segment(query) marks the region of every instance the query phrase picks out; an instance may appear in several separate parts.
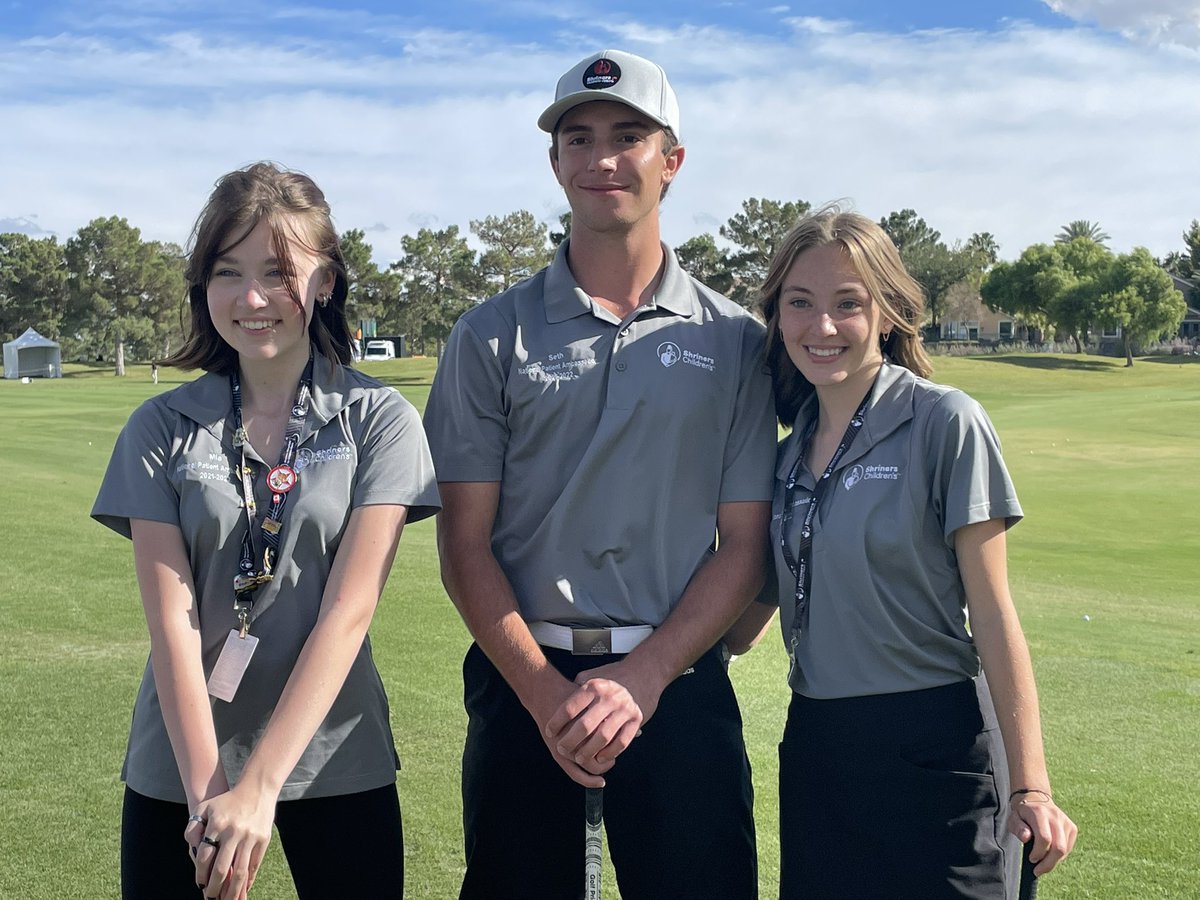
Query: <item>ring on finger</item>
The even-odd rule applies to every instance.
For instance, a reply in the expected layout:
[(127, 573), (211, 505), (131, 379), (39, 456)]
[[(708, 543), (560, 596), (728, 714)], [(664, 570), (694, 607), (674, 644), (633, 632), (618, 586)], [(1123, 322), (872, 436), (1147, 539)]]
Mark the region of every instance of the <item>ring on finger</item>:
[(189, 824), (194, 822), (199, 823), (203, 825), (207, 825), (207, 819), (202, 816), (197, 814), (192, 814), (187, 820)]
[(201, 843), (217, 848), (220, 846), (220, 840), (212, 837), (206, 834), (201, 839)]

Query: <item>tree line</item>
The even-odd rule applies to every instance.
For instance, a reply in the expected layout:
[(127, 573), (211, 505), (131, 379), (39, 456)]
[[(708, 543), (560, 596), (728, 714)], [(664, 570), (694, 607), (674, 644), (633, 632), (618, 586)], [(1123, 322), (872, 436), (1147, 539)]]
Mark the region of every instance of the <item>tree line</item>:
[[(936, 338), (956, 291), (980, 295), (989, 308), (1012, 315), (1030, 328), (1067, 335), (1081, 352), (1090, 325), (1121, 326), (1129, 361), (1134, 348), (1176, 329), (1187, 309), (1168, 272), (1188, 280), (1200, 275), (1200, 220), (1183, 233), (1183, 248), (1157, 261), (1144, 248), (1114, 256), (1098, 226), (1084, 220), (1069, 223), (1052, 243), (1032, 245), (1013, 262), (998, 261), (999, 247), (992, 233), (982, 232), (949, 244), (912, 209), (903, 209), (880, 219), (912, 274), (926, 290), (929, 332)], [(30, 326), (63, 344), (65, 358), (112, 359), (120, 373), (126, 354), (143, 361), (161, 357), (179, 346), (187, 319), (183, 251), (178, 245), (146, 240), (127, 220), (114, 216), (91, 221), (65, 242), (13, 233), (0, 234), (0, 337), (8, 341)], [(404, 334), (416, 353), (436, 353), (458, 317), (473, 304), (539, 271), (570, 232), (570, 213), (563, 214), (554, 229), (525, 210), (469, 222), (478, 250), (455, 224), (402, 237), (402, 258), (382, 267), (375, 263), (364, 230), (351, 229), (341, 237), (351, 285), (347, 312), (351, 321), (373, 321), (378, 334)], [(675, 248), (682, 266), (700, 280), (745, 306), (752, 306), (777, 243), (796, 220), (812, 208), (808, 202), (751, 198), (717, 232), (696, 235)]]
[(1127, 366), (1132, 366), (1134, 351), (1177, 330), (1187, 311), (1185, 295), (1175, 287), (1172, 274), (1189, 282), (1200, 270), (1200, 221), (1194, 220), (1182, 236), (1186, 250), (1173, 252), (1164, 260), (1155, 259), (1146, 248), (1136, 247), (1129, 254), (1113, 254), (1106, 245), (1107, 236), (1095, 224), (1080, 220), (1064, 227), (1053, 243), (1030, 245), (1015, 262), (999, 262), (988, 272), (981, 285), (981, 298), (990, 308), (1010, 314), (1030, 327), (1053, 331), (1070, 339), (1081, 353), (1090, 326), (1119, 329)]

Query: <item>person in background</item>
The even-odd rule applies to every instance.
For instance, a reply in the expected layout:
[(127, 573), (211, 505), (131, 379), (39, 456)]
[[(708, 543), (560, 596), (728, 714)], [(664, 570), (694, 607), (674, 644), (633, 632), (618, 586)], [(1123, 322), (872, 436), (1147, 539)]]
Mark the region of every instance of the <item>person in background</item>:
[(350, 368), (350, 333), (345, 320), (346, 273), (328, 203), (309, 177), (262, 163), (222, 176), (195, 226), (187, 273), (192, 328), (183, 348), (163, 364), (207, 374), (147, 401), (132, 414), (118, 439), (91, 515), (132, 540), (136, 573), (150, 634), (151, 654), (137, 698), (124, 770), (121, 867), (124, 898), (203, 897), (246, 898), (276, 824), (299, 897), (397, 898), (403, 894), (403, 838), (395, 780), (398, 764), (385, 696), (366, 635), (406, 523), (430, 516), (440, 507), (431, 460), (417, 412), (397, 392)]
[(1078, 828), (1055, 803), (1044, 757), (1036, 689), (1030, 658), (1008, 587), (1005, 534), (1023, 516), (992, 425), (980, 405), (960, 391), (925, 380), (932, 368), (920, 342), (924, 292), (905, 270), (894, 244), (877, 224), (860, 215), (829, 208), (803, 218), (779, 244), (761, 292), (761, 312), (768, 329), (767, 354), (778, 421), (792, 430), (779, 447), (771, 525), (775, 582), (729, 634), (735, 649), (745, 649), (763, 632), (777, 602), (790, 662), (791, 701), (780, 749), (781, 897), (787, 900), (855, 897), (1002, 898), (1014, 895), (1015, 843), (1004, 840), (1004, 828), (1031, 847), (1036, 874), (1048, 873), (1072, 850)]

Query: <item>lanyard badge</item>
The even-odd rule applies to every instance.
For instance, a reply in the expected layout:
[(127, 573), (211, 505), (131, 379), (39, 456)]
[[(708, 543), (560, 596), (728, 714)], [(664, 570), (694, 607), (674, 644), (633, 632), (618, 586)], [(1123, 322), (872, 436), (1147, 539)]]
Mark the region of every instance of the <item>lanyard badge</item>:
[(211, 696), (226, 702), (232, 702), (260, 639), (248, 633), (255, 594), (258, 588), (272, 581), (287, 495), (298, 483), (298, 472), (295, 465), (301, 429), (308, 415), (314, 361), (311, 355), (299, 383), (296, 400), (290, 414), (280, 461), (268, 472), (267, 482), (272, 494), (271, 503), (258, 528), (258, 535), (263, 541), (260, 555), (256, 538), (257, 505), (254, 497), (253, 470), (247, 462), (245, 448), (249, 441), (242, 419), (241, 386), (236, 370), (230, 375), (234, 425), (233, 447), (240, 453), (236, 469), (242, 490), (248, 528), (243, 536), (238, 571), (233, 580), (234, 606), (239, 626), (230, 632), (206, 685)]
[(784, 504), (780, 524), (780, 541), (783, 558), (796, 581), (794, 597), (795, 607), (790, 645), (794, 660), (795, 649), (807, 610), (812, 580), (812, 553), (815, 516), (832, 478), (833, 473), (862, 428), (872, 391), (868, 391), (851, 420), (838, 446), (822, 474), (817, 480), (801, 524), (798, 552), (794, 555), (788, 542), (799, 474), (809, 453), (815, 430), (815, 420), (809, 423), (801, 440), (801, 450), (798, 458), (789, 473), (785, 486)]
[(296, 487), (299, 477), (296, 461), (301, 429), (309, 412), (314, 362), (311, 355), (298, 385), (297, 395), (290, 413), (279, 462), (267, 473), (267, 483), (272, 495), (266, 513), (259, 523), (253, 483), (253, 471), (246, 458), (247, 433), (243, 423), (240, 379), (236, 370), (230, 374), (234, 431), (233, 445), (241, 454), (237, 467), (247, 518), (247, 529), (243, 536), (238, 572), (234, 578), (234, 607), (239, 622), (238, 637), (245, 638), (248, 631), (256, 589), (272, 581), (288, 493)]

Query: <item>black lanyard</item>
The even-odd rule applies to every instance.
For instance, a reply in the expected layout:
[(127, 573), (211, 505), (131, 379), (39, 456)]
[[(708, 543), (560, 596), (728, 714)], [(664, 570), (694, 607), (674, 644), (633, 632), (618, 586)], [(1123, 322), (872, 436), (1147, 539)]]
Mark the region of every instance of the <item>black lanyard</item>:
[(257, 588), (271, 581), (279, 545), (282, 520), (288, 494), (299, 480), (295, 465), (301, 429), (308, 416), (313, 372), (313, 359), (311, 355), (299, 382), (296, 399), (290, 413), (279, 463), (268, 472), (267, 481), (272, 493), (271, 503), (257, 530), (263, 540), (263, 549), (260, 557), (255, 539), (257, 506), (254, 495), (252, 471), (247, 462), (245, 449), (248, 439), (243, 423), (240, 381), (236, 369), (230, 376), (235, 432), (232, 445), (240, 452), (240, 463), (237, 468), (241, 483), (248, 525), (242, 541), (238, 573), (234, 577), (234, 609), (238, 617), (241, 635), (245, 637)]
[(800, 453), (787, 478), (780, 527), (781, 533), (780, 540), (783, 557), (791, 573), (796, 577), (795, 610), (792, 633), (797, 635), (801, 629), (811, 589), (811, 581), (813, 532), (812, 523), (835, 469), (852, 444), (863, 424), (872, 391), (869, 390), (851, 420), (840, 442), (823, 473), (816, 483), (801, 526), (801, 538), (798, 549), (798, 557), (793, 555), (788, 541), (799, 473), (809, 452), (816, 427), (816, 418), (809, 423), (802, 437)]

